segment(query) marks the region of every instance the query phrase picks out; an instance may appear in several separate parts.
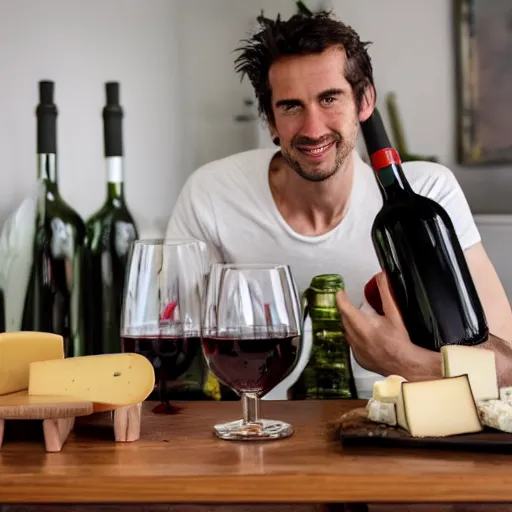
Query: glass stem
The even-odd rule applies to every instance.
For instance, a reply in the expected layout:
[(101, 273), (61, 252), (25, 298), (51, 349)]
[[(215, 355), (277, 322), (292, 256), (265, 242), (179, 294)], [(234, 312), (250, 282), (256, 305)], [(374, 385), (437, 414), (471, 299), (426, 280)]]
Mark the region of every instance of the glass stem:
[(259, 399), (256, 394), (250, 393), (243, 393), (242, 397), (243, 407), (243, 420), (244, 424), (252, 424), (259, 423)]
[(160, 400), (163, 404), (167, 403), (167, 394), (166, 389), (167, 387), (166, 376), (164, 371), (162, 367), (160, 370), (159, 389), (159, 396)]

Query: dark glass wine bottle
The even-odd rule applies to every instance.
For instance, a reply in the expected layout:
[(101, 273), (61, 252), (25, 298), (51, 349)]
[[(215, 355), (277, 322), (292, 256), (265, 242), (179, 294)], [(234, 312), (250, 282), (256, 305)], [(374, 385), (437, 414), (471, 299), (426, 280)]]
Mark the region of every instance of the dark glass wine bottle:
[(54, 102), (54, 82), (42, 80), (39, 84), (39, 103), (36, 109), (37, 125), (37, 146), (38, 192), (33, 251), (33, 263), (26, 296), (22, 326), (23, 330), (29, 330), (55, 333), (63, 336), (66, 357), (85, 355), (83, 283), (85, 226), (79, 215), (64, 201), (59, 193), (57, 171), (57, 108)]
[(120, 329), (120, 321), (127, 257), (132, 244), (138, 237), (137, 226), (127, 206), (124, 193), (123, 150), (123, 139), (122, 128), (123, 110), (120, 104), (120, 88), (118, 82), (107, 82), (106, 87), (106, 104), (102, 111), (103, 121), (104, 148), (107, 176), (107, 192), (105, 202), (101, 208), (89, 218), (86, 225), (87, 233), (86, 241), (88, 265), (87, 278), (88, 284), (87, 325), (88, 353), (96, 354), (121, 352)]
[(488, 328), (486, 318), (463, 252), (449, 215), (437, 202), (414, 192), (407, 180), (402, 169), (399, 155), (391, 145), (378, 112), (377, 109), (366, 122), (361, 123), (363, 136), (383, 199), (383, 206), (375, 218), (372, 229), (372, 239), (381, 266), (387, 276), (390, 287), (412, 342), (427, 349), (438, 351), (441, 346), (450, 344), (477, 345), (488, 339)]

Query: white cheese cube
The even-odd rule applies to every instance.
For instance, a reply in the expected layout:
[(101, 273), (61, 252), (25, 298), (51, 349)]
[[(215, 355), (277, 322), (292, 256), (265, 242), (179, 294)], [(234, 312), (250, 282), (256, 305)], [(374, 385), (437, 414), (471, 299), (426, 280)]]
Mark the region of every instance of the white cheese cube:
[(368, 402), (366, 409), (368, 413), (368, 419), (375, 422), (379, 423), (383, 423), (392, 426), (397, 426), (397, 421), (395, 407), (395, 403), (387, 403), (378, 401), (372, 398)]
[(386, 403), (395, 403), (397, 399), (401, 393), (401, 383), (405, 381), (405, 378), (397, 375), (391, 375), (384, 379), (374, 382), (373, 389), (373, 394), (372, 398), (378, 401)]

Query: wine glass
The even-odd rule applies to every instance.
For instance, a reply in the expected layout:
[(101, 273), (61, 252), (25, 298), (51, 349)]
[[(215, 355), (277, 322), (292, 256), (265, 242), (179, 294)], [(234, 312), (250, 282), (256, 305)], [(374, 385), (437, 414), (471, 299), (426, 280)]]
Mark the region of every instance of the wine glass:
[(293, 369), (298, 360), (301, 343), (300, 305), (296, 288), (289, 267), (284, 265), (234, 264), (214, 263), (211, 268), (205, 298), (205, 309), (202, 330), (202, 347), (208, 366), (217, 379), (242, 397), (243, 407), (243, 419), (213, 426), (215, 434), (224, 440), (264, 440), (288, 437), (294, 432), (290, 424), (277, 420), (259, 418), (259, 399), (283, 380)]
[[(203, 291), (211, 255), (206, 243), (192, 239), (156, 239), (134, 241), (127, 272), (121, 320), (122, 351), (127, 352), (136, 352), (144, 355), (152, 362), (155, 372), (155, 390), (158, 394), (161, 403), (154, 412), (172, 413), (177, 409), (169, 405), (167, 395), (169, 386), (179, 387), (181, 378), (186, 374), (197, 357), (201, 357), (200, 332)], [(200, 370), (198, 386), (203, 386), (205, 364)]]

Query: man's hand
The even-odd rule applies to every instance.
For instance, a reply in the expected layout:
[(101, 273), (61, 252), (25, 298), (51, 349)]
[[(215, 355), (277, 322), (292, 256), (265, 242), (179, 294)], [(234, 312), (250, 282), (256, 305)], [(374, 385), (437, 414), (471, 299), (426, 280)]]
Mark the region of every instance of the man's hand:
[(347, 338), (356, 359), (360, 365), (368, 370), (376, 372), (384, 376), (392, 374), (398, 374), (409, 380), (424, 380), (441, 377), (441, 361), (439, 353), (429, 351), (413, 344), (404, 325), (399, 311), (391, 294), (385, 274), (381, 272), (375, 276), (376, 281), (382, 304), (383, 315), (379, 315), (366, 301), (360, 310), (352, 304), (344, 291), (339, 291), (336, 297), (337, 306), (342, 318)]

